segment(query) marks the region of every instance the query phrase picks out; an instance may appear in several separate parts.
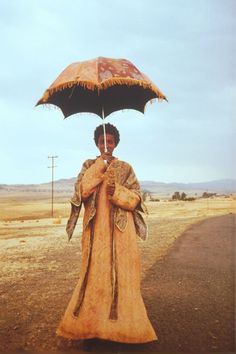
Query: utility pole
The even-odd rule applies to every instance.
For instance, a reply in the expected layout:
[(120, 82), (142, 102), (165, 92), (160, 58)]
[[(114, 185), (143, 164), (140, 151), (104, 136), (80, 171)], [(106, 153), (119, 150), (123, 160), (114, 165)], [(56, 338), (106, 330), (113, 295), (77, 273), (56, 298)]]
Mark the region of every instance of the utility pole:
[(51, 168), (52, 172), (51, 190), (51, 215), (52, 219), (54, 215), (53, 205), (54, 193), (54, 168), (58, 166), (54, 165), (54, 159), (59, 157), (57, 156), (49, 156), (47, 157), (51, 159), (51, 166), (47, 167), (50, 168)]

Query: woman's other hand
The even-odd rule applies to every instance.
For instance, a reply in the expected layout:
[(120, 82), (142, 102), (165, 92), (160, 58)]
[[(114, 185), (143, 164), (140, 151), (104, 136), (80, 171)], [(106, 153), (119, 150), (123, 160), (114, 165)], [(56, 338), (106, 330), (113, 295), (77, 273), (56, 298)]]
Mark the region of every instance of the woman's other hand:
[(107, 193), (109, 196), (113, 196), (113, 195), (115, 191), (115, 183), (113, 184), (107, 184)]
[(109, 196), (113, 196), (113, 195), (115, 191), (115, 172), (111, 167), (107, 172), (107, 193)]

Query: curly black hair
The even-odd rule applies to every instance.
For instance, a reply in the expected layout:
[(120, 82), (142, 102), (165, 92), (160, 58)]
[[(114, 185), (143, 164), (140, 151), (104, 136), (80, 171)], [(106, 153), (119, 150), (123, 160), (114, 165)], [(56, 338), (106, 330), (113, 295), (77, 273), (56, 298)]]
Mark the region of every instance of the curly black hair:
[[(110, 134), (114, 136), (115, 144), (117, 146), (120, 140), (120, 135), (118, 129), (116, 127), (109, 123), (107, 123), (106, 122), (105, 127), (106, 134)], [(97, 147), (98, 143), (99, 136), (104, 134), (103, 129), (103, 125), (101, 125), (97, 127), (94, 132), (94, 140)]]

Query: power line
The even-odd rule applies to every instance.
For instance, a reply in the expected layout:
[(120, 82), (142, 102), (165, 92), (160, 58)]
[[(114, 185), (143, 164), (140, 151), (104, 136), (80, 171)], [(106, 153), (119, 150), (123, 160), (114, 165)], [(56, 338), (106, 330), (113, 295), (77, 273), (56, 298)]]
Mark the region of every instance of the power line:
[(52, 172), (51, 190), (51, 215), (52, 219), (54, 215), (54, 204), (53, 206), (54, 200), (54, 168), (57, 167), (54, 163), (54, 159), (59, 157), (57, 156), (49, 156), (47, 157), (51, 159), (51, 166), (48, 166), (48, 168), (51, 168)]

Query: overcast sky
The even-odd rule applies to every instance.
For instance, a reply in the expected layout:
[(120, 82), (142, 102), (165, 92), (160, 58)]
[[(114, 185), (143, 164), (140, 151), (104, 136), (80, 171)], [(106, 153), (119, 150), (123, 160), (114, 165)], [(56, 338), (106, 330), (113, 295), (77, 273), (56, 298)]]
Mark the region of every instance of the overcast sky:
[(236, 92), (235, 69), (236, 55), (235, 32), (236, 0), (230, 0), (111, 0), (59, 0), (55, 1), (41, 0), (0, 0), (1, 77), (0, 94), (0, 158), (1, 162), (0, 183), (36, 183), (47, 182), (51, 179), (48, 155), (58, 155), (55, 179), (76, 177), (84, 160), (95, 157), (98, 153), (93, 141), (93, 130), (102, 122), (98, 116), (91, 114), (74, 115), (64, 120), (61, 110), (34, 106), (46, 89), (69, 63), (102, 56), (129, 59), (155, 83), (168, 98), (169, 102), (156, 102), (147, 105), (144, 115), (134, 110), (115, 112), (105, 120), (116, 125), (120, 132), (121, 140), (115, 152), (116, 156), (132, 164), (139, 179), (169, 182), (198, 182), (226, 178), (235, 178), (235, 104)]

